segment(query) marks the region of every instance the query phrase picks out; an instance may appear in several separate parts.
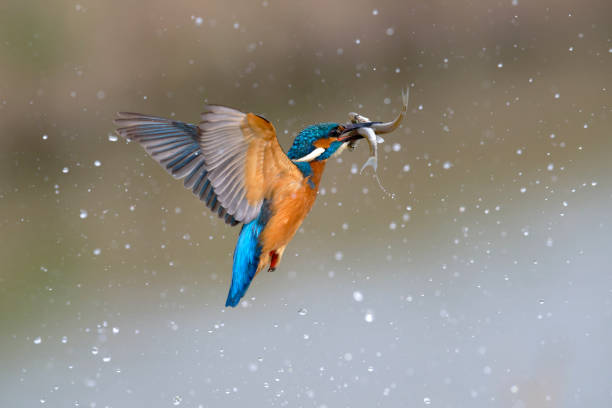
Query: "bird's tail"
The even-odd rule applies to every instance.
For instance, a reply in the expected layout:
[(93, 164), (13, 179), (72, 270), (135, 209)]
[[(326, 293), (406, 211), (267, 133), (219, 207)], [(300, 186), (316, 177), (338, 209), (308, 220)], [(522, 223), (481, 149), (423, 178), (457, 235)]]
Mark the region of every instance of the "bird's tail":
[(232, 280), (231, 285), (226, 302), (226, 306), (235, 307), (246, 292), (257, 271), (262, 248), (259, 242), (259, 236), (265, 225), (259, 217), (247, 224), (243, 225), (234, 253), (233, 261)]

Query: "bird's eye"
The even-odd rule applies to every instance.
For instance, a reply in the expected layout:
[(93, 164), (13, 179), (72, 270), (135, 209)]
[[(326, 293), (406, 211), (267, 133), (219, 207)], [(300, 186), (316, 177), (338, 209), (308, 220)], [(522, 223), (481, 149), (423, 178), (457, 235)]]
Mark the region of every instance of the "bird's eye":
[(331, 136), (337, 137), (341, 135), (344, 130), (344, 127), (341, 125), (339, 125), (333, 129), (330, 133), (330, 137)]

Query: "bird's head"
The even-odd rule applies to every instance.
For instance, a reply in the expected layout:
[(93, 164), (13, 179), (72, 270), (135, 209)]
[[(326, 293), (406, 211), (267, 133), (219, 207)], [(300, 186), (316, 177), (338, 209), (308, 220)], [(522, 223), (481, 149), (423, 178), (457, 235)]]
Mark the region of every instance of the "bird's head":
[(372, 122), (364, 123), (351, 123), (347, 124), (329, 123), (321, 123), (310, 126), (302, 130), (296, 137), (288, 153), (288, 157), (295, 162), (303, 162), (324, 161), (333, 156), (339, 155), (352, 142), (363, 137), (354, 131), (359, 128), (372, 126)]

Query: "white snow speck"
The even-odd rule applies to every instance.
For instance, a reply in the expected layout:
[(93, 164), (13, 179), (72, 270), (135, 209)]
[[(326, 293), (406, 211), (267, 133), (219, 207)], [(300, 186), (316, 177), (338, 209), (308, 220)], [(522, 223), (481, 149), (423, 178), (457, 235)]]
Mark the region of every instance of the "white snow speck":
[(79, 217), (82, 219), (86, 219), (88, 216), (88, 211), (84, 209), (81, 209), (80, 212)]
[(514, 394), (518, 393), (519, 389), (520, 388), (516, 385), (512, 385), (510, 388), (510, 391)]
[(336, 261), (341, 261), (343, 258), (343, 253), (340, 251), (339, 251), (334, 254), (334, 257)]
[(100, 167), (101, 165), (101, 161), (97, 160), (94, 161), (94, 166), (96, 167)]
[(359, 291), (354, 291), (353, 294), (353, 298), (356, 302), (360, 302), (363, 301), (363, 294)]
[(68, 167), (64, 167), (62, 170), (62, 173), (65, 174), (69, 173), (69, 169)]
[(34, 337), (33, 342), (34, 344), (38, 345), (42, 343), (42, 340), (40, 336), (39, 336), (35, 338)]
[(364, 320), (369, 323), (373, 322), (374, 320), (374, 316), (373, 312), (369, 311), (364, 315)]
[(390, 27), (386, 29), (386, 35), (389, 36), (393, 36), (395, 31), (393, 27)]
[(454, 166), (453, 165), (450, 161), (447, 161), (443, 163), (443, 167), (446, 171), (447, 170)]
[(101, 254), (101, 249), (99, 248), (95, 248), (93, 251), (93, 255), (97, 256)]

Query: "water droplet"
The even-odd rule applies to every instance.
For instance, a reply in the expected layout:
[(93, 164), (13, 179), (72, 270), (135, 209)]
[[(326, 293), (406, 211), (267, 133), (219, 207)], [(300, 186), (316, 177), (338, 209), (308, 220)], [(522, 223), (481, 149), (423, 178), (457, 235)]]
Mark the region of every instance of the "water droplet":
[(62, 170), (62, 173), (66, 174), (69, 173), (69, 169), (68, 167), (64, 167)]
[(111, 142), (116, 142), (118, 140), (118, 136), (112, 133), (109, 133), (108, 136), (108, 140)]
[(48, 135), (47, 134), (43, 134), (42, 137), (43, 140), (47, 140), (48, 139)]
[(98, 347), (94, 346), (91, 349), (91, 353), (92, 355), (96, 355), (100, 352), (99, 351)]
[(308, 310), (305, 308), (300, 308), (298, 311), (298, 315), (302, 316), (306, 316), (308, 314)]
[(99, 160), (95, 160), (94, 162), (94, 166), (96, 167), (100, 167), (101, 165), (101, 161)]
[(393, 27), (390, 27), (386, 29), (386, 35), (389, 36), (393, 36), (395, 31)]
[(180, 405), (182, 401), (182, 397), (178, 395), (176, 395), (175, 397), (174, 395), (172, 402), (174, 406), (176, 406)]
[(430, 405), (431, 403), (431, 399), (428, 397), (424, 397), (423, 401), (425, 405)]
[(501, 62), (497, 64), (497, 67), (501, 69), (502, 67), (503, 69), (503, 62), (502, 64)]
[(518, 393), (519, 389), (520, 388), (516, 385), (512, 385), (510, 388), (510, 391), (514, 394)]
[(81, 209), (80, 212), (79, 217), (82, 219), (86, 219), (88, 216), (88, 211), (84, 209)]
[(385, 97), (387, 98), (384, 98), (383, 103), (387, 105), (391, 103), (391, 99), (389, 97)]
[(39, 336), (35, 338), (34, 337), (33, 342), (34, 344), (38, 345), (42, 343), (42, 340), (40, 336)]

